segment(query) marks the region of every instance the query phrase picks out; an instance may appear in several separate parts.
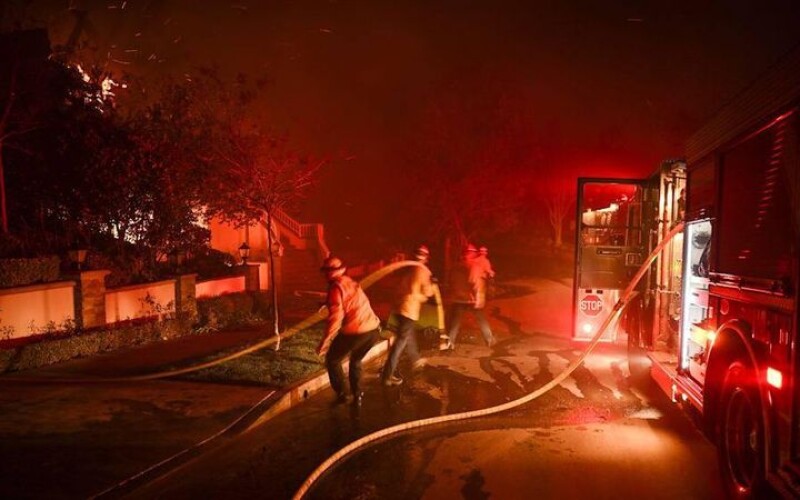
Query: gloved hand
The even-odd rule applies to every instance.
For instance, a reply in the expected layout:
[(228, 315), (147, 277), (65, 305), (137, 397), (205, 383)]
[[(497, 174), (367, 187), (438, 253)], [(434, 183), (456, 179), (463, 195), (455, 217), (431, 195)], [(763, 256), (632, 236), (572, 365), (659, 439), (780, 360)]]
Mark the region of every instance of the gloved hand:
[(326, 355), (330, 348), (330, 344), (331, 342), (327, 339), (322, 339), (322, 340), (319, 344), (316, 349), (316, 354), (321, 357), (323, 357)]

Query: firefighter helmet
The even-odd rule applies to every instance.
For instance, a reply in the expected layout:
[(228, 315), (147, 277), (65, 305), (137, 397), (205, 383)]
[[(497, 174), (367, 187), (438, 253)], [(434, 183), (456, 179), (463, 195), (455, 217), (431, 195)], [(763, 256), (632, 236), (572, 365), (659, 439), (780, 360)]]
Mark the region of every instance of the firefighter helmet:
[(417, 260), (426, 260), (430, 257), (430, 253), (429, 248), (425, 245), (421, 245), (416, 250), (414, 255)]
[(329, 276), (334, 277), (344, 274), (346, 267), (342, 261), (342, 260), (337, 257), (331, 256), (324, 260), (321, 271), (327, 273)]
[(464, 252), (466, 254), (474, 254), (478, 252), (478, 251), (477, 247), (473, 244), (469, 244), (465, 247)]

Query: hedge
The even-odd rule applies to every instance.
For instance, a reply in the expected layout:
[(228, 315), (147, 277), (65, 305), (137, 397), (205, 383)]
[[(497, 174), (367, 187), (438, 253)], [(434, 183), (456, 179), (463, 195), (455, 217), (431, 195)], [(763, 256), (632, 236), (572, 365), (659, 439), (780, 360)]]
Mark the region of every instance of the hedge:
[(0, 350), (0, 372), (27, 370), (65, 361), (181, 336), (206, 330), (214, 330), (254, 323), (270, 318), (271, 304), (269, 294), (258, 292), (245, 292), (198, 300), (199, 320), (199, 329), (181, 319), (153, 320), (144, 320), (114, 325), (57, 338), (52, 338), (15, 348)]
[(178, 320), (165, 320), (126, 324), (121, 326), (99, 329), (67, 337), (43, 341), (7, 350), (0, 350), (0, 372), (26, 370), (96, 354), (181, 336), (191, 332), (191, 328)]
[(29, 258), (0, 259), (0, 287), (13, 287), (45, 282), (57, 281), (59, 277), (60, 260), (58, 256), (47, 256), (49, 257)]
[(200, 328), (219, 329), (244, 325), (266, 320), (271, 317), (271, 304), (269, 294), (261, 292), (244, 292), (227, 294), (215, 297), (198, 299), (197, 303)]

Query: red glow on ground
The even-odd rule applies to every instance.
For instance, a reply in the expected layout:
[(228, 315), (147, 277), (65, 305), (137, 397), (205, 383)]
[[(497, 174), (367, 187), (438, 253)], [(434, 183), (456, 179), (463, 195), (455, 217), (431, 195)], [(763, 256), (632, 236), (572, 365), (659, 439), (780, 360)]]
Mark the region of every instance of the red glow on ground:
[(603, 410), (603, 409), (592, 407), (578, 407), (572, 409), (565, 414), (562, 424), (567, 425), (577, 425), (588, 424), (607, 421), (609, 418), (609, 412)]

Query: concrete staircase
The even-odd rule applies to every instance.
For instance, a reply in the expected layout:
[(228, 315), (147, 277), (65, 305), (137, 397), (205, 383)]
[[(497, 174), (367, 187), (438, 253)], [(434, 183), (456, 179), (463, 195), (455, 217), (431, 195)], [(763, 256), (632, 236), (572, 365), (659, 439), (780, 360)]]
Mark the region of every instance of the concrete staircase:
[(297, 291), (308, 291), (323, 292), (327, 289), (325, 279), (320, 271), (320, 267), (322, 263), (318, 256), (316, 249), (297, 249), (287, 245), (281, 260), (282, 272), (280, 289), (283, 294), (291, 294)]
[(300, 223), (281, 210), (274, 210), (272, 219), (279, 228), (280, 241), (284, 249), (280, 264), (279, 281), (279, 292), (284, 295), (293, 295), (297, 292), (324, 292), (327, 288), (325, 280), (319, 270), (323, 259), (329, 252), (324, 237), (324, 227), (320, 224), (310, 224)]

